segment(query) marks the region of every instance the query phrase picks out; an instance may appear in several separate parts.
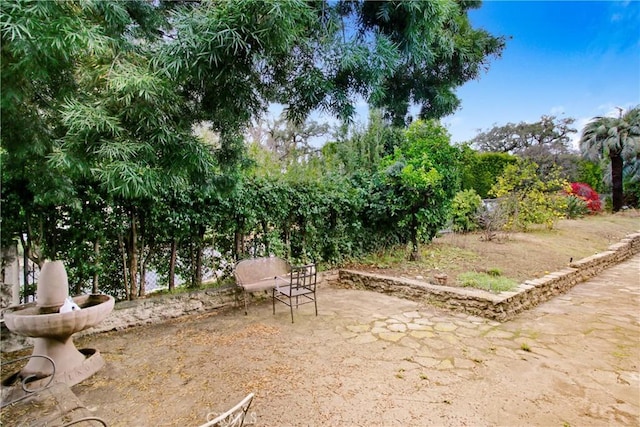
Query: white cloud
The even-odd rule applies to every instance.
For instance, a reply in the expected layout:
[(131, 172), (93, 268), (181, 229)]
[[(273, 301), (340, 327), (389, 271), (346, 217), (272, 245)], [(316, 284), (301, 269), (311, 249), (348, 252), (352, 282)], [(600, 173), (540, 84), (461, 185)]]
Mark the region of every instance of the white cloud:
[(561, 105), (559, 106), (555, 106), (551, 108), (550, 113), (552, 115), (557, 115), (564, 114), (565, 112), (565, 107)]
[(608, 103), (602, 104), (597, 107), (598, 114), (593, 115), (597, 116), (618, 117), (622, 109), (623, 112), (632, 108), (636, 105), (632, 102), (621, 103), (617, 104), (609, 102)]
[(574, 149), (579, 150), (579, 142), (582, 131), (585, 126), (591, 121), (593, 117), (582, 117), (575, 120), (574, 125), (577, 130), (576, 133), (571, 135), (571, 145)]

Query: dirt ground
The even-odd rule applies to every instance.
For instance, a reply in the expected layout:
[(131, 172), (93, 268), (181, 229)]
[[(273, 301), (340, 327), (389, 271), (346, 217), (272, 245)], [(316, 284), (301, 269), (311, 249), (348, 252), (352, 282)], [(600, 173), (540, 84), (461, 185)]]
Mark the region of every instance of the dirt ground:
[(455, 285), (456, 278), (460, 273), (472, 271), (481, 272), (496, 270), (500, 272), (502, 276), (514, 279), (519, 282), (543, 276), (548, 272), (562, 269), (572, 260), (577, 260), (605, 250), (610, 245), (616, 243), (627, 234), (640, 231), (640, 211), (634, 209), (612, 215), (603, 214), (575, 220), (560, 220), (552, 230), (539, 228), (526, 233), (518, 232), (500, 235), (493, 241), (484, 241), (481, 233), (471, 233), (467, 234), (449, 233), (436, 238), (431, 244), (422, 246), (422, 259), (418, 262), (408, 262), (402, 253), (383, 253), (370, 257), (368, 262), (355, 263), (346, 267), (398, 277), (414, 278), (420, 276), (426, 279), (433, 278), (435, 274), (444, 273), (449, 277), (448, 284)]
[[(640, 425), (640, 254), (544, 304), (502, 324), (372, 292), (342, 289), (323, 283), (318, 292), (319, 315), (315, 317), (312, 305), (301, 306), (295, 313), (295, 323), (291, 323), (288, 308), (280, 303), (274, 316), (270, 301), (251, 306), (247, 317), (239, 308), (186, 317), (162, 324), (88, 336), (75, 340), (78, 348), (98, 348), (108, 364), (95, 375), (72, 389), (94, 414), (103, 418), (112, 426), (196, 426), (233, 405), (251, 391), (256, 395), (246, 425), (264, 426), (440, 426), (515, 425), (562, 426)], [(604, 239), (583, 237), (577, 230), (571, 234), (578, 242), (571, 253), (592, 254), (639, 227), (640, 222), (624, 222)], [(580, 225), (594, 234), (596, 226)], [(11, 420), (3, 417), (1, 425), (12, 425)], [(567, 252), (560, 263), (565, 266)]]
[(78, 345), (100, 349), (108, 364), (101, 372), (72, 389), (87, 406), (115, 426), (195, 426), (228, 407), (249, 392), (256, 394), (248, 422), (264, 426), (417, 426), (536, 425), (541, 426), (640, 425), (640, 255), (592, 280), (576, 286), (568, 293), (503, 324), (463, 314), (454, 314), (405, 300), (369, 292), (322, 287), (319, 292), (319, 315), (315, 318), (312, 305), (301, 306), (295, 314), (295, 324), (291, 323), (286, 305), (277, 306), (275, 317), (268, 302), (251, 307), (247, 317), (239, 309), (187, 318), (165, 324), (91, 336), (78, 341)]

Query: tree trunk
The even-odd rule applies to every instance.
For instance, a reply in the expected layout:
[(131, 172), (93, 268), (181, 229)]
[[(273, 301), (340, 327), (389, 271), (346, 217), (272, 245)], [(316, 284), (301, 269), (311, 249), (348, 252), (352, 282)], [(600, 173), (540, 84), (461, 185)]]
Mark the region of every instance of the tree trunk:
[[(23, 289), (24, 289), (23, 293), (24, 303), (28, 302), (27, 300), (28, 294), (27, 296), (27, 291), (29, 287), (29, 281), (28, 283), (29, 275), (29, 269), (28, 265), (29, 259), (27, 253), (27, 249), (26, 251), (25, 247), (23, 242)], [(21, 240), (23, 240), (22, 237), (21, 235)]]
[(118, 238), (119, 247), (122, 257), (122, 263), (124, 284), (125, 294), (125, 299), (128, 300), (130, 299), (130, 286), (128, 277), (127, 256), (127, 252), (124, 241), (123, 236), (119, 233)]
[[(34, 238), (34, 234), (32, 230), (31, 221), (27, 218), (26, 229), (27, 227), (26, 240), (21, 233), (20, 237), (21, 241), (23, 247), (24, 255), (34, 263), (38, 265), (41, 270), (44, 264), (44, 259), (41, 254), (40, 245)], [(27, 264), (25, 261), (25, 267)], [(27, 283), (25, 280), (25, 284)]]
[(195, 283), (195, 274), (196, 252), (196, 243), (192, 240), (194, 240), (192, 237), (189, 247), (189, 261), (190, 259), (189, 266), (189, 281), (188, 286), (193, 287)]
[(138, 297), (144, 297), (146, 294), (146, 275), (147, 267), (146, 269), (148, 257), (151, 255), (148, 255), (148, 256), (142, 259), (141, 258), (140, 267), (140, 279), (138, 287), (138, 294), (137, 292)]
[[(142, 252), (146, 246), (147, 248), (147, 254), (143, 256), (141, 253), (140, 258), (140, 283), (138, 286), (138, 297), (144, 297), (147, 292), (147, 264), (153, 253), (154, 246), (153, 239), (149, 239), (148, 244), (146, 241), (144, 231), (140, 237), (140, 251)], [(142, 223), (139, 229), (144, 230)]]
[(175, 290), (175, 271), (177, 256), (177, 248), (178, 242), (176, 238), (172, 238), (171, 247), (170, 261), (169, 270), (169, 281), (168, 285), (169, 291)]
[(138, 263), (138, 248), (137, 241), (138, 237), (137, 228), (137, 216), (133, 211), (131, 214), (130, 234), (129, 257), (129, 270), (130, 286), (129, 299), (132, 300), (137, 298), (137, 285)]
[(238, 227), (235, 232), (234, 247), (235, 257), (236, 261), (240, 259), (242, 254), (243, 254), (243, 243), (244, 237), (242, 233)]
[(415, 216), (416, 215), (412, 215), (411, 228), (410, 233), (411, 231), (411, 252), (409, 258), (410, 261), (418, 261), (420, 258), (419, 246), (418, 235), (418, 231), (417, 220)]
[(195, 267), (193, 287), (199, 287), (202, 282), (202, 261), (203, 249), (201, 243), (197, 245), (195, 255), (196, 259), (195, 260)]
[(611, 162), (612, 194), (612, 204), (613, 212), (618, 212), (622, 208), (623, 204), (623, 160), (620, 154), (613, 154), (610, 156)]
[(96, 295), (99, 291), (99, 275), (98, 268), (99, 264), (100, 248), (100, 243), (98, 239), (94, 243), (94, 251), (95, 257), (94, 272), (92, 284), (92, 293)]
[(83, 293), (82, 286), (83, 288), (83, 280), (76, 278), (76, 282), (74, 288), (74, 295), (79, 295)]
[(268, 235), (268, 225), (267, 221), (262, 221), (263, 237), (264, 253), (265, 251), (264, 256), (269, 256), (270, 254), (269, 242)]
[(197, 240), (198, 244), (197, 253), (197, 264), (196, 262), (197, 270), (196, 278), (197, 282), (197, 286), (200, 286), (202, 284), (203, 274), (202, 275), (203, 269), (203, 262), (204, 244), (204, 240), (206, 229), (204, 226), (200, 225), (199, 228), (199, 235)]

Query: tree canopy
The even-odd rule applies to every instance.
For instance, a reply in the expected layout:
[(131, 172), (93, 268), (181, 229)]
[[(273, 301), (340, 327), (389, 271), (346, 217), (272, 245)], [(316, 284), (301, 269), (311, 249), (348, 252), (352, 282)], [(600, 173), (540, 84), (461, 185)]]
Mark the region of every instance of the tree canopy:
[(470, 143), (482, 152), (507, 153), (535, 162), (539, 167), (540, 173), (547, 174), (556, 166), (561, 166), (564, 176), (573, 180), (577, 174), (577, 162), (578, 158), (571, 146), (571, 135), (578, 131), (572, 126), (576, 119), (543, 115), (540, 120), (532, 123), (524, 122), (495, 126), (488, 130), (481, 131)]
[(444, 226), (448, 218), (450, 203), (459, 187), (459, 168), (460, 152), (457, 148), (450, 145), (450, 138), (446, 130), (438, 122), (418, 120), (407, 128), (405, 141), (395, 150), (394, 154), (386, 157), (380, 164), (381, 186), (377, 188), (381, 191), (381, 200), (377, 207), (379, 212), (378, 216), (386, 222), (384, 228), (402, 235), (406, 235), (405, 239), (412, 244), (412, 259), (418, 259), (420, 241), (431, 241), (439, 230)]
[[(81, 0), (60, 2), (11, 0), (0, 3), (1, 65), (1, 109), (3, 244), (20, 237), (27, 253), (37, 262), (50, 258), (91, 259), (92, 267), (81, 274), (117, 275), (110, 270), (115, 262), (122, 266), (121, 278), (129, 298), (142, 291), (135, 279), (144, 280), (145, 262), (159, 256), (159, 247), (171, 245), (171, 265), (178, 251), (197, 265), (201, 261), (206, 238), (243, 234), (249, 225), (276, 223), (283, 229), (296, 223), (299, 248), (322, 233), (312, 211), (272, 204), (250, 181), (265, 178), (247, 174), (243, 135), (246, 127), (274, 102), (285, 105), (286, 118), (300, 127), (313, 109), (321, 109), (345, 121), (352, 120), (356, 103), (362, 99), (379, 109), (389, 123), (404, 124), (410, 103), (420, 104), (422, 117), (442, 117), (458, 108), (455, 88), (476, 77), (504, 47), (504, 39), (472, 27), (466, 13), (481, 3), (473, 1), (371, 1), (221, 0), (198, 2)], [(349, 211), (364, 205), (364, 196), (343, 183), (345, 178), (338, 175), (325, 182), (290, 181), (291, 186), (277, 186), (278, 192), (286, 200), (294, 190), (310, 200), (329, 187), (335, 206), (314, 206), (315, 211), (328, 215), (337, 230), (360, 227)], [(380, 153), (389, 154), (396, 143), (369, 138), (369, 164), (374, 171)], [(244, 217), (238, 205), (262, 196), (266, 207), (283, 210), (267, 220), (248, 203)], [(198, 126), (216, 135), (210, 142), (193, 131)], [(284, 127), (280, 141), (301, 145)], [(337, 251), (318, 244), (317, 253)], [(101, 264), (102, 257), (111, 257), (109, 265)]]
[(267, 107), (269, 101), (285, 104), (288, 119), (299, 124), (316, 108), (346, 120), (352, 119), (355, 103), (359, 95), (374, 107), (383, 108), (396, 123), (403, 123), (410, 103), (421, 105), (421, 116), (439, 118), (454, 111), (460, 104), (453, 90), (468, 80), (476, 78), (491, 58), (499, 55), (504, 47), (504, 39), (471, 27), (467, 14), (468, 9), (479, 6), (479, 2), (366, 1), (308, 2), (297, 0), (255, 0), (251, 1), (219, 1), (174, 8), (170, 20), (172, 29), (160, 47), (156, 62), (170, 76), (180, 82), (185, 93), (195, 101), (194, 110), (219, 130), (244, 124)]
[(636, 164), (640, 155), (640, 106), (625, 111), (620, 108), (619, 117), (595, 117), (585, 126), (581, 134), (580, 147), (582, 154), (587, 158), (594, 160), (606, 159), (610, 161), (613, 211), (619, 211), (623, 205), (623, 174), (625, 161), (630, 167), (628, 170), (633, 171), (638, 170), (637, 166), (631, 166)]
[(543, 115), (539, 121), (531, 123), (524, 122), (516, 123), (510, 123), (500, 126), (496, 125), (490, 129), (481, 132), (470, 142), (482, 152), (502, 152), (521, 155), (533, 147), (542, 146), (554, 152), (565, 152), (569, 149), (570, 135), (578, 131), (571, 126), (576, 120), (572, 118), (558, 118), (554, 116), (547, 116)]

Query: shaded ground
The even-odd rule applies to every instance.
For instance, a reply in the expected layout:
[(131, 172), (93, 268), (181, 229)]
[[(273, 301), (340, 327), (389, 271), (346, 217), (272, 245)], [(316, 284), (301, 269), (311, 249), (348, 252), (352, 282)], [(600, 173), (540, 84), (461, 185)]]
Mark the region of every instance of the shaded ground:
[(569, 292), (504, 324), (461, 314), (454, 314), (381, 294), (322, 286), (319, 291), (319, 317), (313, 316), (313, 306), (300, 306), (291, 325), (286, 305), (276, 306), (276, 316), (272, 315), (270, 302), (251, 307), (248, 317), (236, 310), (191, 317), (164, 324), (92, 336), (77, 340), (78, 347), (97, 347), (108, 362), (106, 369), (72, 389), (89, 408), (115, 426), (181, 426), (202, 424), (209, 414), (219, 412), (231, 406), (249, 391), (256, 393), (249, 420), (263, 426), (476, 425), (638, 425), (640, 421), (640, 254), (632, 259), (609, 270), (596, 279), (578, 285)]
[[(319, 291), (319, 317), (313, 316), (313, 307), (306, 305), (297, 310), (295, 324), (290, 324), (288, 308), (280, 304), (274, 317), (269, 302), (250, 308), (249, 317), (237, 309), (189, 317), (168, 323), (77, 339), (77, 347), (99, 348), (108, 365), (95, 376), (72, 389), (94, 413), (116, 426), (170, 426), (199, 425), (210, 415), (226, 410), (250, 391), (256, 394), (249, 421), (264, 426), (310, 425), (362, 426), (379, 425), (640, 425), (640, 256), (636, 258), (509, 322), (501, 324), (476, 317), (454, 314), (412, 302), (369, 292), (338, 289), (324, 284)], [(557, 230), (513, 235), (496, 242), (481, 242), (478, 235), (446, 235), (424, 250), (427, 256), (421, 264), (378, 259), (386, 268), (381, 273), (410, 277), (444, 271), (452, 277), (463, 271), (498, 268), (507, 276), (525, 280), (564, 267), (570, 258), (578, 259), (596, 253), (640, 227), (638, 212), (561, 222)], [(1, 425), (13, 425), (3, 417)]]
[(554, 230), (539, 229), (532, 232), (503, 234), (497, 240), (483, 242), (481, 233), (459, 234), (446, 234), (437, 238), (429, 245), (422, 245), (422, 260), (418, 262), (407, 262), (405, 254), (400, 251), (379, 254), (370, 257), (368, 261), (350, 265), (349, 268), (398, 277), (414, 278), (421, 276), (426, 279), (433, 278), (434, 274), (443, 273), (448, 275), (450, 284), (455, 284), (456, 277), (461, 273), (470, 271), (485, 272), (492, 269), (500, 271), (503, 276), (514, 279), (520, 283), (526, 280), (544, 276), (547, 272), (560, 270), (565, 267), (571, 259), (577, 260), (605, 250), (610, 245), (618, 242), (627, 234), (640, 231), (640, 213), (637, 209), (612, 215), (599, 215), (578, 220), (560, 220)]

